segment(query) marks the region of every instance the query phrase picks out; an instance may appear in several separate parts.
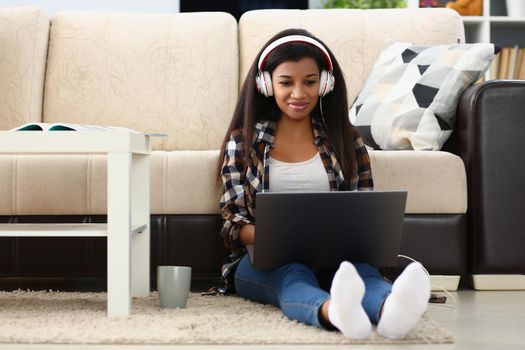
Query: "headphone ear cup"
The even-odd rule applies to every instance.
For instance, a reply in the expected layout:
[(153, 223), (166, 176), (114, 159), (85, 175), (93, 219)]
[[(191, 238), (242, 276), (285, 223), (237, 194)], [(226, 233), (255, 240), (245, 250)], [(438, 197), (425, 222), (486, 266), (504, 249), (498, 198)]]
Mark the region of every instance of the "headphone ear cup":
[(271, 74), (267, 71), (263, 71), (262, 74), (263, 78), (263, 82), (265, 87), (266, 94), (264, 95), (267, 97), (272, 96), (274, 95), (272, 83)]
[(266, 71), (261, 71), (257, 74), (256, 79), (256, 85), (257, 89), (260, 93), (266, 97), (273, 96), (273, 90), (270, 73)]
[(325, 70), (322, 70), (320, 75), (319, 96), (323, 97), (333, 90), (335, 84), (335, 80), (332, 74)]
[(262, 76), (262, 72), (259, 71), (256, 76), (255, 80), (256, 84), (256, 88), (259, 93), (263, 95), (265, 95), (265, 90), (263, 85)]

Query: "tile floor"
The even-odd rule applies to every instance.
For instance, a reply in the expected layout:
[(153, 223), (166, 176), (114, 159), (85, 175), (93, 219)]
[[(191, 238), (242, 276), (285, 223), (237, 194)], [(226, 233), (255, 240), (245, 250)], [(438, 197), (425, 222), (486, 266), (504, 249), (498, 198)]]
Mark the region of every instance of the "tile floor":
[[(437, 321), (446, 326), (455, 338), (455, 344), (439, 345), (418, 345), (396, 346), (392, 345), (374, 346), (355, 345), (351, 346), (209, 346), (131, 346), (109, 345), (53, 345), (23, 344), (0, 344), (0, 350), (31, 350), (40, 349), (49, 350), (53, 349), (62, 350), (114, 350), (118, 349), (135, 350), (139, 349), (152, 350), (228, 350), (247, 349), (254, 350), (263, 349), (308, 350), (338, 350), (352, 347), (360, 350), (381, 349), (444, 349), (479, 350), (490, 349), (498, 350), (525, 349), (525, 291), (475, 291), (467, 289), (452, 293), (458, 301), (455, 309), (433, 304), (429, 305), (429, 313)], [(449, 296), (448, 305), (453, 305)]]

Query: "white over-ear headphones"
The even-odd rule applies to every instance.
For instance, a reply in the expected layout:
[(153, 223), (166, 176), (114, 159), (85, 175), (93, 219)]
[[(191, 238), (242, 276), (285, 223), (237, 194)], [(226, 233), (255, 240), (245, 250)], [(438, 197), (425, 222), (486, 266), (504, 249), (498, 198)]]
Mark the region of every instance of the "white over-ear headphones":
[(256, 77), (256, 87), (259, 92), (266, 97), (273, 96), (273, 90), (271, 76), (270, 72), (267, 71), (263, 71), (263, 67), (268, 55), (276, 48), (284, 44), (292, 42), (302, 42), (316, 47), (322, 51), (327, 61), (329, 70), (322, 70), (320, 74), (320, 83), (318, 95), (322, 97), (324, 96), (334, 89), (335, 81), (333, 74), (333, 66), (328, 52), (323, 45), (314, 39), (303, 35), (291, 35), (280, 38), (268, 45), (262, 53), (259, 59), (258, 66), (259, 71)]

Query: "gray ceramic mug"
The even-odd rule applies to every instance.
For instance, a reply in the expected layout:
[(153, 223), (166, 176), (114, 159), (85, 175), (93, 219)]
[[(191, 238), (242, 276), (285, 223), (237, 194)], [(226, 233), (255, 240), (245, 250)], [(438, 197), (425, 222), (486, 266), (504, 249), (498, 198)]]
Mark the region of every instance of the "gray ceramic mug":
[(157, 273), (157, 290), (159, 294), (160, 303), (160, 307), (165, 308), (184, 308), (186, 305), (190, 289), (191, 279), (191, 267), (183, 266), (158, 266)]

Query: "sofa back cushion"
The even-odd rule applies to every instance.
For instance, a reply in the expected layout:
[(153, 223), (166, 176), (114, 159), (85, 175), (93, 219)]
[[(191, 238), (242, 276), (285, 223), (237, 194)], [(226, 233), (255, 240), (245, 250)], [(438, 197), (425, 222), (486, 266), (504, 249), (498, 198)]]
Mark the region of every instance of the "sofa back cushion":
[(256, 55), (265, 42), (281, 30), (291, 28), (304, 28), (325, 42), (336, 57), (344, 73), (348, 91), (349, 107), (360, 91), (387, 39), (429, 45), (450, 44), (464, 41), (464, 30), (462, 21), (457, 12), (447, 9), (410, 9), (364, 10), (335, 9), (333, 10), (259, 10), (247, 12), (241, 17), (239, 25), (240, 77), (241, 85)]
[(49, 19), (40, 9), (24, 7), (26, 8), (0, 8), (0, 130), (10, 129), (25, 123), (42, 121), (42, 109), (44, 77), (46, 62), (49, 27)]
[(153, 149), (170, 150), (202, 150), (219, 148), (232, 115), (237, 97), (238, 77), (238, 58), (237, 23), (231, 15), (224, 13), (138, 14), (120, 14), (77, 12), (58, 13), (52, 18), (46, 76), (43, 118), (45, 122), (63, 122), (122, 126), (145, 132), (159, 132), (168, 134), (168, 138), (154, 138)]

